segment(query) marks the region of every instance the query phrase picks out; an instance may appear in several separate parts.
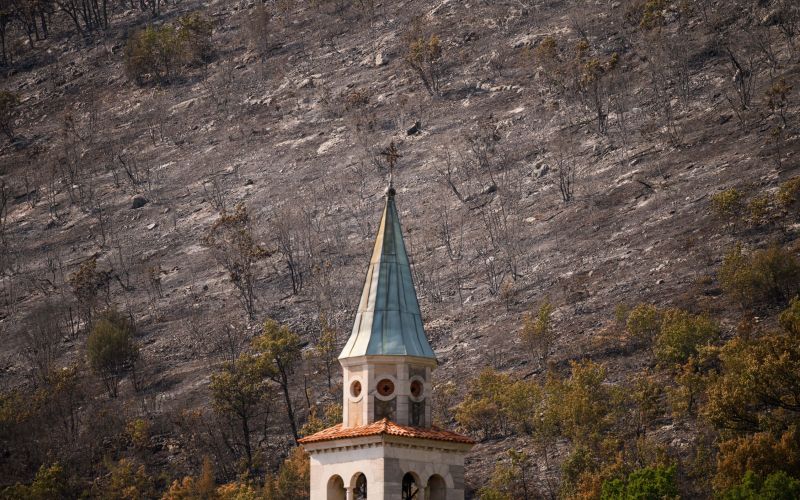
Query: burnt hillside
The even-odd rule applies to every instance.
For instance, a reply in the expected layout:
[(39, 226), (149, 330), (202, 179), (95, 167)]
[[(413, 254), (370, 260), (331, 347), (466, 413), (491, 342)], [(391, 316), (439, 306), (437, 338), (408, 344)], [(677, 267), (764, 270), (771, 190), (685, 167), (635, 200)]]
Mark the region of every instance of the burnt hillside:
[[(331, 388), (327, 380), (328, 340), (339, 350), (350, 333), (389, 174), (384, 151), (393, 141), (400, 155), (393, 178), (428, 336), (439, 360), (436, 411), (441, 424), (479, 438), (467, 467), (468, 486), (478, 494), (511, 447), (530, 453), (532, 497), (595, 495), (603, 481), (652, 464), (676, 464), (681, 495), (703, 497), (720, 491), (718, 445), (734, 438), (701, 405), (678, 413), (668, 390), (652, 393), (653, 410), (632, 429), (622, 427), (644, 413), (638, 401), (615, 399), (614, 422), (597, 428), (602, 438), (579, 445), (562, 418), (546, 438), (525, 425), (473, 426), (458, 410), (481, 369), (488, 368), (548, 391), (548, 380), (569, 380), (578, 362), (603, 366), (602, 387), (632, 394), (642, 378), (661, 388), (679, 388), (691, 360), (721, 374), (719, 357), (704, 366), (698, 348), (668, 364), (649, 344), (632, 337), (628, 313), (641, 303), (714, 320), (714, 345), (777, 328), (779, 315), (797, 290), (799, 172), (800, 12), (792, 1), (559, 0), (354, 2), (285, 0), (270, 2), (176, 0), (150, 11), (151, 2), (109, 2), (106, 21), (76, 22), (56, 3), (43, 13), (49, 31), (28, 39), (25, 2), (0, 2), (5, 37), (0, 124), (6, 133), (0, 151), (0, 272), (0, 391), (0, 484), (30, 483), (41, 466), (59, 462), (69, 478), (70, 491), (108, 498), (107, 481), (122, 459), (144, 469), (154, 482), (141, 496), (161, 496), (172, 480), (199, 473), (208, 456), (219, 484), (233, 481), (247, 469), (260, 489), (265, 474), (275, 472), (294, 445), (279, 384), (267, 383), (254, 407), (253, 441), (246, 453), (232, 417), (214, 400), (211, 379), (249, 349), (270, 317), (299, 335), (303, 357), (295, 362), (288, 389), (298, 429), (341, 398), (335, 361)], [(107, 310), (115, 310), (130, 326), (139, 355), (118, 372), (116, 394), (86, 359), (90, 332)], [(745, 297), (720, 271), (736, 244), (746, 257), (773, 250), (777, 293)], [(247, 212), (231, 226), (248, 234), (252, 265), (234, 278), (224, 264), (231, 251), (211, 242), (223, 212), (232, 219)], [(551, 305), (546, 330), (555, 333), (551, 343), (525, 342), (520, 333), (545, 303)], [(759, 423), (735, 436), (786, 429)], [(586, 448), (591, 466), (577, 467), (575, 450)], [(785, 428), (795, 424), (797, 408), (783, 408)], [(251, 277), (252, 304), (242, 293), (243, 276)], [(144, 57), (150, 42), (162, 59)]]

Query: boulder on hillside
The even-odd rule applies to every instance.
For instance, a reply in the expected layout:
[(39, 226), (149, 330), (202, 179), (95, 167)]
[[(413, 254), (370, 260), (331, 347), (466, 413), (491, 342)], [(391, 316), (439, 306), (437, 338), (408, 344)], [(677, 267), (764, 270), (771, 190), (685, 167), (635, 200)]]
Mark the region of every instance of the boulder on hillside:
[(132, 209), (136, 209), (140, 208), (144, 206), (148, 203), (147, 199), (141, 196), (137, 196), (133, 198), (131, 207)]

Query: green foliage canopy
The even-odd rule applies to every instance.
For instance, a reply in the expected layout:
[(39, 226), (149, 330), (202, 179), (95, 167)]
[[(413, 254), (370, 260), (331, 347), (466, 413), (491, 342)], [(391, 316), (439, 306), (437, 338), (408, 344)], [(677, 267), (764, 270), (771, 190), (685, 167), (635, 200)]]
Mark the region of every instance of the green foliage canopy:
[(135, 330), (131, 322), (119, 312), (112, 310), (104, 314), (95, 323), (87, 340), (87, 356), (90, 366), (102, 379), (111, 397), (116, 397), (119, 383), (122, 378), (134, 369), (134, 365), (139, 357), (139, 348), (134, 339)]

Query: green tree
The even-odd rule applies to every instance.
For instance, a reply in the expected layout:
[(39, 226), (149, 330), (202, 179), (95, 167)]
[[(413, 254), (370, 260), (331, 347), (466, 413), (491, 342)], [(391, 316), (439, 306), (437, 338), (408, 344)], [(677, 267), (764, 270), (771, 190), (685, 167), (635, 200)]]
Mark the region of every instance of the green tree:
[(538, 414), (536, 410), (541, 400), (541, 390), (536, 383), (522, 380), (516, 381), (509, 376), (487, 368), (482, 371), (469, 385), (468, 393), (463, 402), (456, 407), (455, 416), (458, 423), (469, 432), (480, 435), (484, 439), (510, 435), (514, 430), (530, 433), (535, 425)]
[(779, 317), (779, 324), (788, 334), (797, 338), (800, 338), (800, 297), (794, 297), (790, 303), (789, 307), (784, 311), (783, 311)]
[(441, 79), (443, 71), (443, 53), (441, 41), (436, 34), (425, 35), (426, 30), (420, 18), (412, 22), (411, 27), (405, 37), (405, 51), (404, 58), (405, 62), (419, 77), (428, 93), (433, 96), (438, 96), (441, 92)]
[(780, 186), (776, 196), (776, 200), (781, 207), (788, 210), (789, 209), (796, 205), (800, 196), (800, 176), (796, 176), (782, 183)]
[(722, 500), (792, 500), (800, 498), (800, 482), (797, 478), (791, 477), (783, 471), (779, 471), (769, 475), (764, 481), (752, 471), (747, 471), (740, 484), (728, 490), (721, 495)]
[(266, 428), (266, 419), (269, 413), (270, 399), (264, 378), (265, 374), (259, 360), (250, 354), (241, 354), (234, 363), (225, 363), (221, 370), (212, 375), (210, 386), (213, 410), (227, 421), (231, 444), (234, 449), (244, 453), (246, 470), (250, 471), (254, 470), (255, 456), (255, 446), (253, 442), (253, 436), (257, 429)]
[(126, 73), (138, 84), (145, 84), (150, 78), (161, 84), (168, 83), (173, 80), (180, 70), (185, 49), (182, 40), (174, 26), (166, 24), (160, 27), (150, 26), (133, 34), (127, 42), (125, 54), (125, 63)]
[(551, 316), (553, 308), (549, 302), (546, 302), (540, 306), (538, 312), (534, 315), (528, 312), (523, 319), (523, 327), (520, 333), (520, 338), (532, 356), (539, 361), (541, 367), (545, 367), (548, 355), (556, 336), (552, 323)]
[(719, 272), (719, 280), (724, 292), (744, 308), (749, 309), (758, 306), (767, 306), (775, 304), (785, 304), (800, 291), (800, 262), (794, 254), (787, 250), (777, 246), (773, 246), (747, 254), (744, 253), (741, 246), (737, 245), (726, 254)]
[(309, 498), (310, 494), (310, 462), (309, 457), (302, 447), (295, 447), (281, 465), (277, 475), (273, 480), (267, 481), (265, 488), (265, 500), (300, 499)]
[(299, 337), (286, 326), (281, 324), (269, 318), (264, 324), (262, 334), (254, 339), (253, 346), (258, 355), (259, 365), (265, 375), (280, 386), (283, 394), (288, 418), (293, 437), (295, 441), (299, 438), (293, 403), (290, 390), (291, 379), (297, 363), (301, 358), (302, 345)]
[(754, 339), (734, 338), (719, 350), (720, 374), (711, 380), (707, 393), (708, 400), (703, 413), (719, 428), (745, 432), (785, 429), (800, 417), (800, 340), (797, 336), (784, 332), (773, 332)]
[(781, 471), (786, 472), (794, 476), (800, 475), (800, 434), (794, 426), (788, 430), (778, 435), (770, 431), (758, 432), (752, 434), (739, 436), (720, 443), (716, 471), (713, 480), (715, 490), (723, 492), (736, 486), (749, 471), (763, 477)]
[(654, 341), (660, 330), (662, 318), (662, 311), (650, 304), (639, 304), (629, 312), (625, 323), (627, 335), (636, 343), (649, 346)]
[(217, 488), (216, 492), (218, 500), (262, 500), (263, 496), (257, 490), (249, 481), (236, 481), (234, 482), (225, 484)]
[(213, 24), (201, 14), (193, 13), (180, 18), (176, 24), (165, 24), (161, 26), (149, 26), (132, 34), (128, 40), (125, 52), (125, 67), (127, 75), (139, 85), (152, 81), (162, 84), (170, 83), (181, 74), (183, 67), (188, 64), (207, 62), (213, 53), (211, 39)]
[(162, 500), (215, 500), (219, 498), (216, 488), (213, 464), (209, 457), (204, 457), (202, 468), (201, 472), (199, 476), (185, 476), (182, 481), (174, 480), (167, 492), (162, 496)]
[(591, 448), (597, 448), (597, 445), (618, 420), (623, 395), (620, 389), (611, 385), (606, 382), (607, 371), (605, 367), (591, 361), (571, 362), (572, 375), (565, 379), (552, 379), (546, 384), (547, 411), (551, 413), (551, 418), (556, 419), (561, 433), (576, 443), (585, 444)]
[(539, 494), (533, 485), (532, 470), (533, 465), (530, 455), (525, 452), (511, 449), (507, 453), (507, 459), (497, 463), (488, 484), (479, 490), (480, 500), (493, 499), (503, 500), (508, 499), (528, 500), (532, 498), (538, 498)]
[(0, 498), (11, 500), (48, 500), (65, 499), (69, 498), (73, 495), (70, 491), (68, 480), (63, 467), (57, 463), (48, 466), (42, 465), (39, 469), (33, 481), (30, 485), (23, 485), (18, 483), (14, 486), (6, 488), (0, 492)]
[(601, 500), (667, 500), (680, 498), (675, 478), (676, 469), (674, 465), (669, 467), (647, 467), (633, 471), (624, 479), (615, 479), (605, 481), (602, 486)]
[(674, 415), (687, 415), (692, 416), (696, 415), (699, 404), (706, 390), (709, 380), (706, 368), (702, 363), (706, 351), (702, 351), (700, 356), (691, 356), (688, 361), (675, 371), (674, 376), (677, 383), (676, 386), (667, 388), (668, 400)]
[(125, 458), (115, 462), (107, 462), (106, 464), (109, 474), (100, 481), (94, 485), (93, 489), (98, 498), (113, 500), (138, 500), (142, 498), (153, 498), (156, 492), (152, 477), (147, 472), (144, 465)]
[(711, 201), (714, 212), (718, 215), (733, 218), (739, 217), (743, 209), (743, 196), (741, 192), (733, 187), (715, 194), (711, 196)]
[(716, 323), (706, 316), (697, 316), (679, 309), (672, 309), (664, 312), (659, 332), (655, 340), (654, 351), (656, 358), (663, 363), (684, 363), (692, 356), (697, 354), (699, 347), (711, 343), (719, 338), (719, 328)]
[(213, 23), (200, 13), (195, 12), (186, 15), (181, 18), (178, 23), (179, 35), (185, 44), (186, 49), (189, 62), (198, 63), (206, 62), (210, 60), (213, 54), (213, 46), (211, 42), (211, 38), (213, 31)]
[(330, 403), (324, 407), (321, 419), (317, 414), (319, 410), (317, 406), (312, 407), (307, 421), (300, 430), (300, 435), (307, 436), (323, 430), (342, 422), (342, 405), (339, 403)]
[(102, 315), (95, 323), (87, 340), (87, 357), (90, 365), (94, 372), (100, 376), (107, 389), (109, 396), (113, 398), (117, 396), (119, 383), (126, 374), (134, 372), (136, 362), (139, 357), (139, 348), (134, 339), (135, 330), (129, 319), (118, 312), (111, 310)]

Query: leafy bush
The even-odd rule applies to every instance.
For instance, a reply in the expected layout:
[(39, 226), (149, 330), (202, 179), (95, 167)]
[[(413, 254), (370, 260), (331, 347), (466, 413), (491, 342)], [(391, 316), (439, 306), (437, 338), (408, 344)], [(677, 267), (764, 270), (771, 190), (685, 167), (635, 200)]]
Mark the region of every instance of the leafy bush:
[(78, 304), (78, 311), (82, 319), (87, 326), (91, 324), (96, 307), (97, 307), (98, 297), (101, 291), (107, 283), (107, 272), (97, 271), (97, 261), (95, 256), (81, 263), (77, 271), (69, 277), (68, 282), (71, 288), (73, 294)]
[(800, 291), (800, 262), (791, 252), (777, 246), (754, 252), (748, 255), (743, 253), (741, 245), (737, 245), (725, 255), (719, 274), (719, 280), (724, 291), (744, 307), (751, 308), (758, 305), (785, 304)]
[(734, 338), (719, 349), (721, 372), (711, 381), (707, 392), (708, 402), (704, 411), (707, 417), (719, 428), (746, 431), (775, 430), (786, 429), (800, 417), (800, 406), (797, 402), (797, 396), (800, 392), (800, 364), (796, 360), (800, 359), (800, 346), (797, 335), (790, 332), (772, 332), (755, 339)]
[(188, 15), (181, 18), (178, 23), (180, 37), (184, 40), (186, 53), (189, 63), (200, 63), (209, 61), (213, 54), (213, 46), (211, 42), (211, 38), (213, 31), (213, 25), (211, 21), (204, 16), (196, 12)]
[(148, 474), (144, 465), (122, 457), (117, 463), (109, 461), (105, 464), (110, 473), (92, 485), (92, 497), (125, 500), (130, 500), (155, 497), (155, 487), (152, 476)]
[(62, 466), (56, 463), (49, 466), (42, 465), (39, 469), (32, 483), (28, 485), (17, 484), (0, 491), (0, 498), (6, 499), (33, 500), (47, 500), (63, 498), (70, 498), (69, 487), (66, 475)]
[(799, 296), (792, 299), (788, 308), (784, 311), (783, 311), (779, 317), (779, 325), (788, 333), (796, 337), (800, 337), (800, 296)]
[(776, 436), (770, 432), (761, 432), (728, 440), (720, 443), (716, 474), (713, 481), (715, 488), (719, 491), (727, 491), (735, 488), (747, 474), (755, 474), (762, 477), (783, 471), (788, 471), (794, 474), (800, 473), (800, 436), (794, 427), (780, 435)]
[[(576, 445), (561, 465), (562, 474), (563, 478), (562, 491), (564, 498), (580, 498), (581, 496), (577, 494), (579, 490), (593, 490), (592, 484), (596, 476), (599, 462), (591, 451), (585, 445)], [(586, 498), (596, 497), (596, 495), (590, 495)]]
[(541, 76), (552, 90), (562, 92), (566, 89), (567, 81), (567, 73), (570, 69), (569, 65), (564, 64), (560, 55), (561, 51), (557, 41), (553, 36), (546, 36), (536, 47), (533, 52), (535, 60), (542, 68)]
[(668, 467), (645, 467), (632, 472), (624, 479), (616, 479), (603, 482), (601, 500), (665, 500), (679, 498), (675, 477), (675, 465)]
[(309, 456), (302, 447), (295, 447), (281, 465), (278, 473), (273, 480), (268, 480), (265, 486), (265, 496), (267, 500), (298, 499), (309, 497), (310, 475), (310, 463)]
[(708, 381), (702, 361), (702, 357), (703, 351), (699, 357), (692, 356), (677, 372), (675, 376), (676, 385), (667, 389), (668, 402), (674, 415), (681, 416), (689, 415), (694, 416), (696, 413), (698, 404), (706, 390)]
[(742, 211), (743, 197), (741, 192), (734, 188), (731, 188), (724, 191), (714, 194), (711, 199), (713, 210), (717, 215), (735, 217)]
[(330, 403), (324, 407), (321, 418), (318, 415), (318, 406), (313, 406), (309, 412), (308, 420), (302, 427), (299, 432), (301, 436), (307, 436), (323, 430), (342, 422), (342, 405), (338, 403)]
[(800, 498), (800, 480), (791, 477), (783, 471), (779, 471), (769, 475), (764, 481), (752, 471), (748, 471), (742, 479), (741, 483), (725, 492), (721, 497), (724, 500), (791, 500)]
[(128, 438), (133, 446), (138, 449), (145, 449), (149, 443), (150, 437), (150, 424), (146, 419), (138, 418), (128, 422), (126, 426), (126, 433)]
[(645, 346), (652, 345), (653, 352), (657, 360), (663, 363), (683, 363), (698, 352), (698, 347), (717, 339), (719, 335), (719, 330), (716, 324), (707, 317), (693, 315), (680, 309), (672, 309), (663, 311), (652, 305), (646, 304), (639, 304), (628, 315), (626, 323), (626, 332), (629, 338), (637, 344)]
[(699, 347), (719, 338), (719, 329), (717, 324), (706, 316), (697, 316), (679, 309), (672, 309), (664, 312), (659, 333), (655, 340), (654, 347), (654, 354), (659, 361), (665, 363), (684, 363), (693, 355), (697, 354)]
[(764, 194), (757, 196), (750, 201), (747, 206), (749, 214), (749, 223), (756, 225), (761, 225), (768, 222), (770, 215), (771, 197), (767, 194)]
[(558, 58), (558, 45), (556, 39), (551, 36), (546, 36), (537, 46), (534, 52), (535, 56), (539, 59), (546, 60), (554, 60)]
[(529, 351), (534, 357), (538, 358), (541, 364), (544, 365), (555, 337), (555, 332), (552, 326), (551, 316), (553, 307), (550, 303), (546, 302), (539, 308), (537, 314), (526, 313), (523, 319), (523, 327), (520, 333), (520, 338)]
[(531, 457), (523, 451), (517, 451), (512, 449), (507, 452), (508, 460), (497, 463), (487, 486), (482, 487), (479, 491), (479, 499), (484, 500), (498, 500), (525, 499), (535, 497), (535, 490), (530, 477), (532, 465)]
[(506, 435), (510, 429), (503, 395), (504, 389), (511, 384), (511, 379), (508, 375), (502, 374), (487, 368), (480, 373), (478, 377), (469, 384), (469, 391), (464, 401), (456, 408), (455, 417), (459, 424), (469, 432), (480, 434), (485, 438), (489, 438), (499, 435)]
[(662, 312), (654, 306), (649, 304), (639, 304), (628, 313), (626, 324), (626, 331), (628, 335), (635, 343), (647, 345), (651, 343), (659, 333), (662, 319)]
[(470, 383), (467, 396), (461, 404), (456, 407), (455, 418), (464, 429), (485, 439), (509, 435), (515, 430), (523, 432), (530, 432), (533, 425), (533, 421), (541, 396), (541, 389), (535, 382), (515, 381), (509, 376), (487, 368), (475, 379)]
[(571, 377), (562, 380), (550, 379), (545, 387), (545, 396), (548, 402), (546, 412), (552, 414), (547, 417), (557, 422), (556, 426), (560, 433), (577, 443), (597, 444), (617, 421), (621, 407), (622, 394), (619, 388), (606, 383), (606, 370), (604, 366), (591, 361), (571, 362)]
[(780, 185), (776, 198), (779, 204), (785, 208), (788, 208), (797, 202), (800, 194), (800, 176), (798, 176), (786, 181)]
[(440, 95), (440, 82), (443, 71), (442, 59), (443, 53), (440, 38), (435, 34), (425, 35), (424, 28), (420, 20), (416, 20), (406, 35), (404, 61), (420, 78), (427, 91), (433, 96)]
[(649, 30), (661, 26), (664, 22), (663, 12), (668, 6), (667, 0), (637, 0), (631, 3), (624, 14), (626, 21), (645, 30)]
[(214, 470), (212, 462), (208, 457), (204, 457), (201, 473), (199, 476), (185, 476), (182, 481), (174, 480), (166, 493), (162, 496), (162, 500), (180, 500), (203, 499), (213, 499), (220, 498), (216, 491)]
[(139, 356), (139, 349), (134, 339), (134, 327), (126, 317), (113, 310), (104, 314), (94, 325), (87, 340), (87, 355), (90, 366), (102, 379), (108, 391), (110, 397), (116, 397), (119, 381), (128, 373), (134, 371), (134, 365)]
[(127, 75), (140, 85), (152, 80), (160, 84), (169, 83), (180, 74), (184, 65), (207, 61), (211, 56), (213, 49), (210, 41), (213, 28), (211, 22), (196, 13), (185, 16), (179, 20), (177, 26), (165, 25), (158, 27), (150, 26), (133, 34), (128, 41), (125, 53), (125, 66)]
[(262, 497), (253, 485), (246, 481), (235, 481), (218, 487), (216, 493), (219, 500), (260, 500)]
[(175, 28), (169, 24), (159, 27), (149, 26), (143, 30), (134, 33), (129, 39), (126, 47), (125, 58), (126, 73), (140, 85), (144, 84), (149, 80), (154, 80), (161, 84), (170, 82), (180, 71), (184, 55), (184, 45)]

